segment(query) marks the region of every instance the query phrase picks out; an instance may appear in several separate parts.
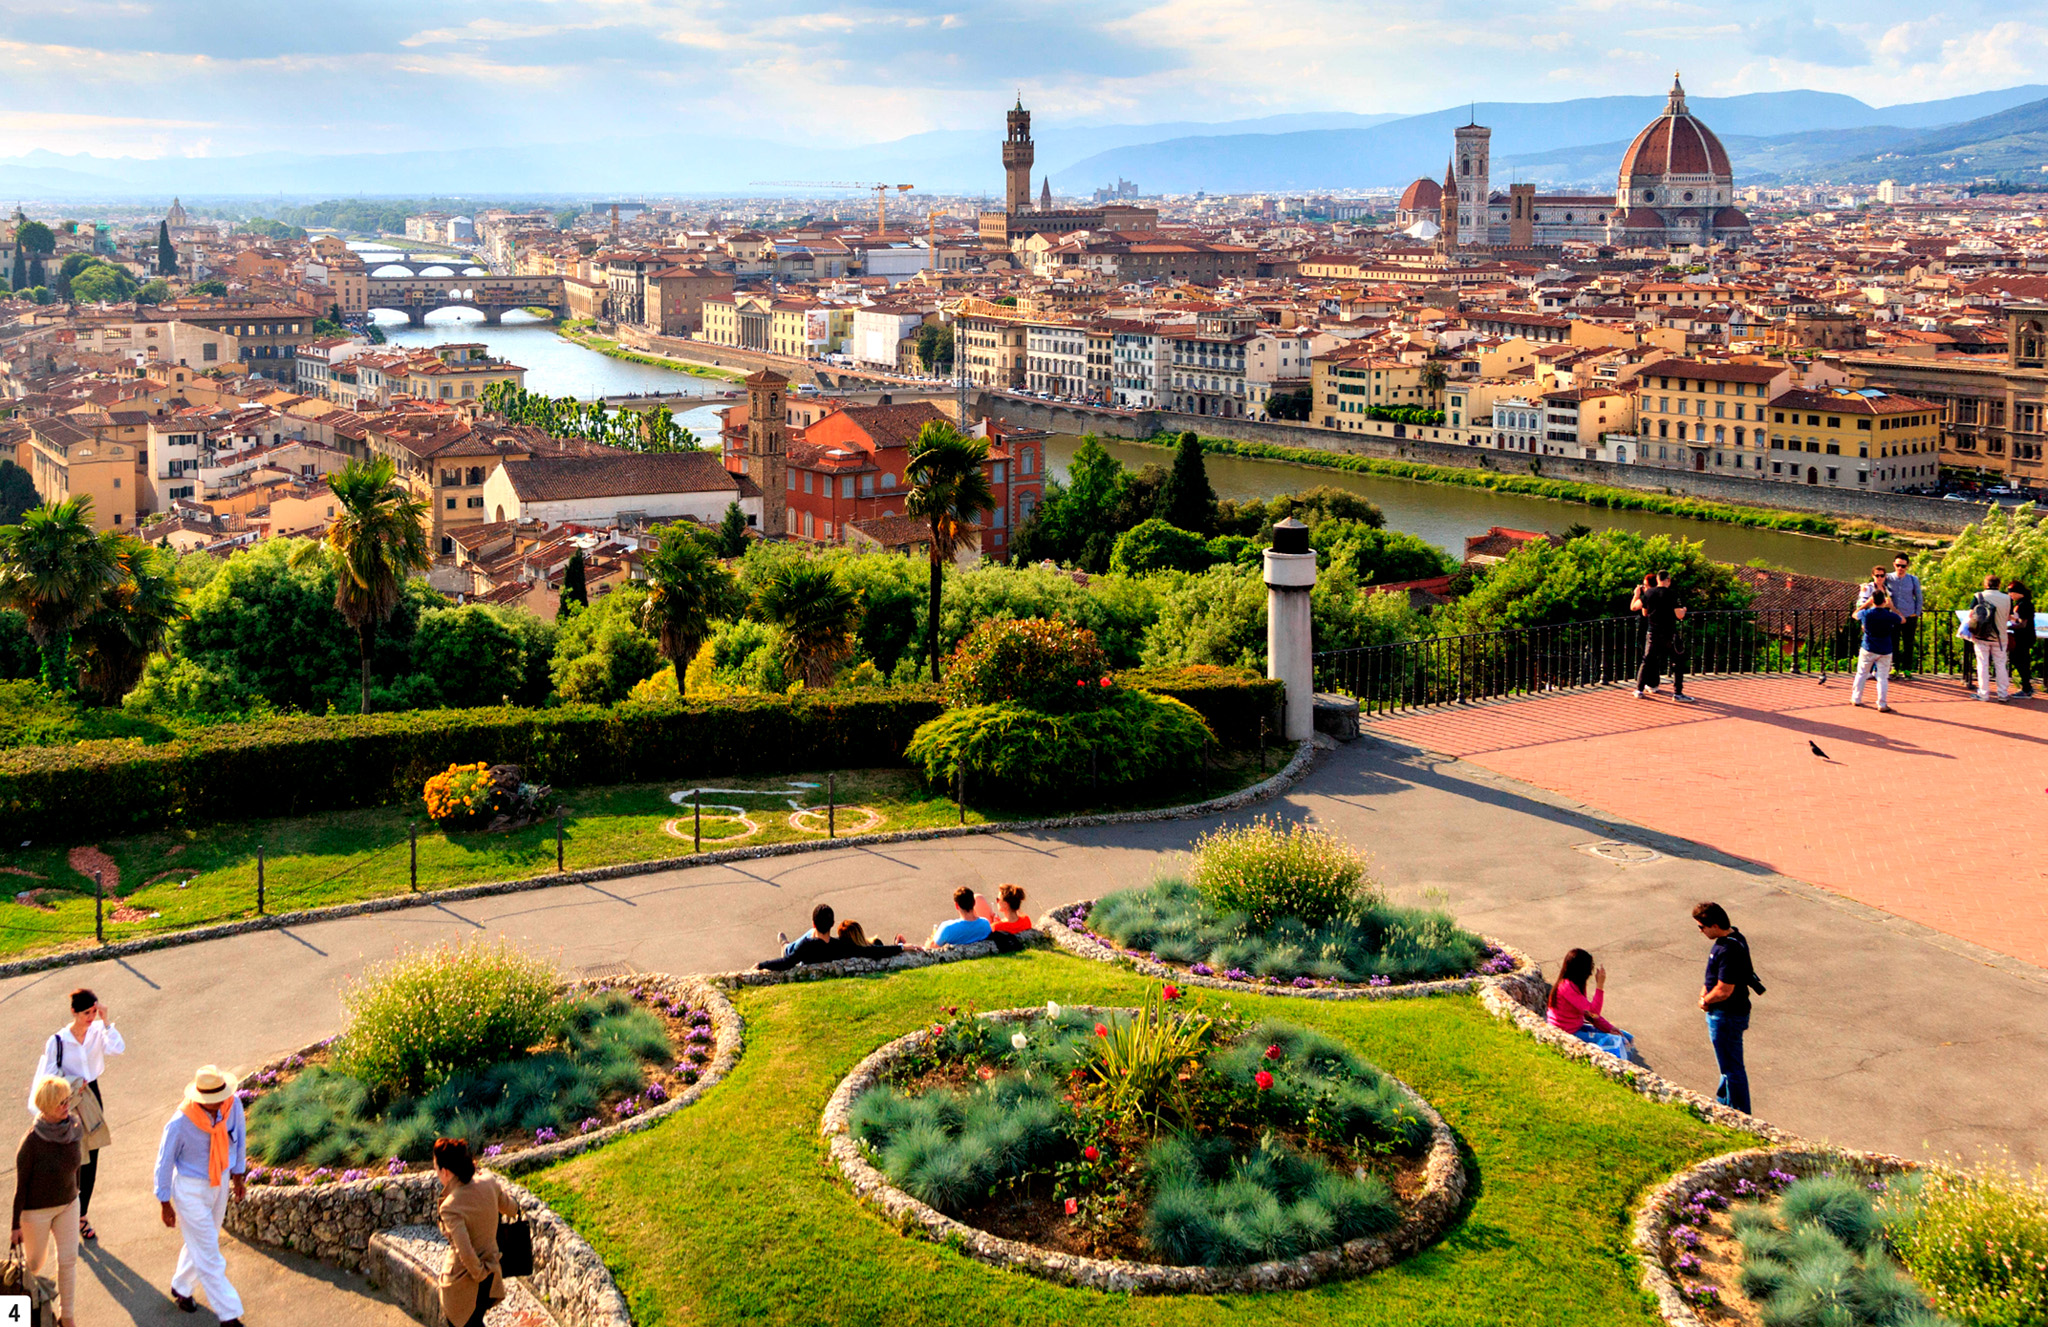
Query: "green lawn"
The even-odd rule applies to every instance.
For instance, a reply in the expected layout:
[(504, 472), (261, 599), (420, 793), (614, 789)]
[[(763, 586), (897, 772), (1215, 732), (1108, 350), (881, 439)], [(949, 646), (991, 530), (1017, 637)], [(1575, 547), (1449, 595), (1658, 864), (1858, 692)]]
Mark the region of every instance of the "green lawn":
[[(507, 833), (444, 834), (414, 804), (167, 831), (99, 841), (96, 846), (115, 862), (119, 885), (110, 882), (106, 936), (111, 941), (256, 915), (256, 851), (263, 849), (267, 911), (275, 913), (405, 893), (411, 889), (408, 825), (418, 827), (418, 884), (424, 890), (549, 875), (557, 869), (554, 821)], [(571, 870), (686, 856), (693, 852), (691, 807), (672, 804), (670, 794), (692, 783), (680, 781), (565, 790), (564, 865)], [(67, 863), (72, 843), (37, 843), (0, 854), (0, 901), (30, 889), (48, 890), (47, 908), (0, 902), (0, 955), (16, 955), (93, 942), (93, 882)], [(766, 778), (707, 780), (706, 788), (755, 790), (704, 793), (703, 850), (825, 838), (826, 773), (816, 772)], [(837, 771), (838, 835), (934, 828), (962, 822), (958, 806), (944, 790), (928, 789), (907, 769)], [(1195, 785), (1151, 798), (1087, 808), (1101, 811), (1198, 801), (1257, 782), (1291, 754), (1282, 749), (1262, 769), (1254, 756), (1234, 755), (1202, 773)], [(970, 793), (967, 824), (1047, 815), (1049, 810), (976, 805)], [(794, 825), (792, 801), (816, 810)], [(116, 903), (136, 913), (131, 920), (114, 921)], [(743, 810), (757, 829), (729, 816)]]
[(668, 1123), (527, 1180), (594, 1244), (618, 1278), (640, 1327), (683, 1324), (1130, 1324), (1479, 1324), (1653, 1324), (1659, 1321), (1638, 1284), (1628, 1227), (1635, 1199), (1680, 1168), (1749, 1141), (1668, 1106), (1655, 1105), (1495, 1021), (1470, 997), (1335, 1003), (1252, 997), (1238, 1007), (1326, 1030), (1419, 1090), (1444, 1114), (1466, 1149), (1472, 1199), (1442, 1242), (1390, 1270), (1293, 1294), (1130, 1298), (1057, 1286), (900, 1235), (850, 1194), (816, 1134), (820, 1112), (842, 1076), (881, 1043), (939, 1016), (943, 1005), (995, 1008), (1045, 1001), (1136, 1003), (1148, 984), (1115, 968), (1040, 951), (892, 975), (744, 990), (736, 1000), (748, 1024), (747, 1048), (731, 1078)]
[(588, 330), (589, 323), (563, 323), (556, 328), (558, 335), (579, 345), (617, 359), (682, 372), (692, 376), (738, 383), (744, 381), (745, 373), (708, 365), (703, 365), (625, 348), (616, 340), (600, 336)]

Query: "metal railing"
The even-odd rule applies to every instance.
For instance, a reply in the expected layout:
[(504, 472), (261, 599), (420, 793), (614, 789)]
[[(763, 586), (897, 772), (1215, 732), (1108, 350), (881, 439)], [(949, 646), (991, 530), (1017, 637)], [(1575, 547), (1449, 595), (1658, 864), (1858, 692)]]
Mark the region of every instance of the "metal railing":
[[(1356, 697), (1365, 715), (1634, 681), (1643, 659), (1645, 620), (1632, 615), (1319, 652), (1312, 658), (1316, 689)], [(1767, 611), (1733, 610), (1689, 613), (1681, 628), (1679, 656), (1686, 675), (1809, 674), (1853, 672), (1860, 643), (1860, 627), (1849, 609)], [(1930, 615), (1917, 619), (1894, 655), (1897, 673), (1970, 674), (1975, 660), (1966, 643), (1956, 639), (1952, 615)]]

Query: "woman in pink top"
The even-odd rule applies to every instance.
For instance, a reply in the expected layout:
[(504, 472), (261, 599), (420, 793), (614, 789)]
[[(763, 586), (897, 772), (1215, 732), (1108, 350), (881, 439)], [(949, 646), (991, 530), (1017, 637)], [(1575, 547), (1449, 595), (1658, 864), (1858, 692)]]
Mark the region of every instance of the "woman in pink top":
[[(1631, 1058), (1633, 1039), (1631, 1035), (1613, 1025), (1602, 1016), (1605, 974), (1604, 967), (1596, 967), (1590, 952), (1576, 948), (1568, 952), (1560, 966), (1559, 975), (1548, 996), (1546, 1018), (1550, 1025), (1625, 1061)], [(1591, 980), (1591, 996), (1587, 994), (1589, 976)]]

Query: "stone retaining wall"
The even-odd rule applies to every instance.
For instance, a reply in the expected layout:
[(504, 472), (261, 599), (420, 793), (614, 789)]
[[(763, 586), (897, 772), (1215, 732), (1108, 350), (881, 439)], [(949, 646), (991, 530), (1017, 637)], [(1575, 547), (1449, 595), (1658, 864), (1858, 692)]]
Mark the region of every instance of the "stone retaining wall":
[(1804, 1178), (1827, 1172), (1848, 1173), (1868, 1180), (1917, 1168), (1916, 1163), (1895, 1156), (1798, 1143), (1789, 1145), (1723, 1154), (1684, 1170), (1651, 1192), (1637, 1209), (1632, 1239), (1641, 1267), (1642, 1285), (1656, 1300), (1661, 1317), (1673, 1327), (1717, 1327), (1723, 1318), (1703, 1318), (1670, 1272), (1665, 1259), (1670, 1231), (1680, 1223), (1681, 1210), (1690, 1195), (1705, 1187), (1727, 1196), (1741, 1179), (1764, 1188), (1770, 1171), (1777, 1170)]
[[(921, 1045), (933, 1033), (920, 1029), (890, 1042), (866, 1058), (840, 1083), (827, 1105), (819, 1124), (834, 1160), (859, 1197), (907, 1230), (937, 1242), (954, 1245), (980, 1261), (1075, 1286), (1124, 1293), (1215, 1293), (1298, 1289), (1334, 1278), (1364, 1274), (1410, 1255), (1438, 1238), (1458, 1211), (1465, 1193), (1466, 1175), (1450, 1128), (1432, 1106), (1403, 1082), (1388, 1076), (1416, 1105), (1432, 1131), (1422, 1189), (1395, 1230), (1290, 1259), (1236, 1267), (1185, 1267), (1091, 1258), (1060, 1253), (993, 1235), (950, 1218), (895, 1187), (868, 1161), (848, 1125), (854, 1101), (877, 1083), (895, 1059)], [(998, 1022), (1023, 1022), (1044, 1012), (1035, 1007), (987, 1012), (979, 1016)], [(1112, 1012), (1093, 1006), (1072, 1006), (1086, 1012)]]

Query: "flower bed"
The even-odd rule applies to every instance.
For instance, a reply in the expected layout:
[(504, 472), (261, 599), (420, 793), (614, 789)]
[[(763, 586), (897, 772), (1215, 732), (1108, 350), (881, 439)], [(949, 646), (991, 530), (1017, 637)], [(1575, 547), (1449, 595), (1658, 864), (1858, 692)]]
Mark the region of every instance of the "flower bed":
[[(544, 1077), (513, 1061), (438, 1086), (448, 1100), (436, 1102), (433, 1094), (377, 1100), (358, 1081), (336, 1070), (334, 1037), (262, 1066), (245, 1079), (240, 1094), (250, 1117), (250, 1183), (279, 1186), (345, 1184), (432, 1172), (429, 1153), (434, 1136), (467, 1136), (478, 1158), (496, 1171), (518, 1173), (538, 1168), (652, 1123), (689, 1104), (723, 1076), (737, 1058), (741, 1042), (740, 1019), (722, 993), (701, 979), (644, 974), (623, 981), (571, 983), (558, 989), (571, 1006), (637, 1014), (658, 1024), (670, 1053), (638, 1067), (636, 1082), (593, 1078), (571, 1084), (567, 1094), (544, 1101), (477, 1099), (507, 1086), (538, 1090)], [(317, 1115), (326, 1132), (306, 1142), (305, 1128)], [(589, 1029), (600, 1037), (618, 1026), (602, 1018)], [(306, 1117), (295, 1123), (281, 1118), (296, 1109)], [(529, 1060), (561, 1052), (552, 1046)]]
[(1387, 1265), (1436, 1238), (1458, 1208), (1466, 1181), (1449, 1128), (1416, 1093), (1319, 1035), (1280, 1024), (1246, 1024), (1227, 1012), (1188, 1008), (1184, 993), (1168, 986), (1143, 1010), (1044, 1007), (952, 1016), (886, 1045), (861, 1063), (836, 1090), (821, 1122), (836, 1161), (861, 1197), (903, 1224), (982, 1259), (1078, 1286), (1147, 1293), (1294, 1288)]

